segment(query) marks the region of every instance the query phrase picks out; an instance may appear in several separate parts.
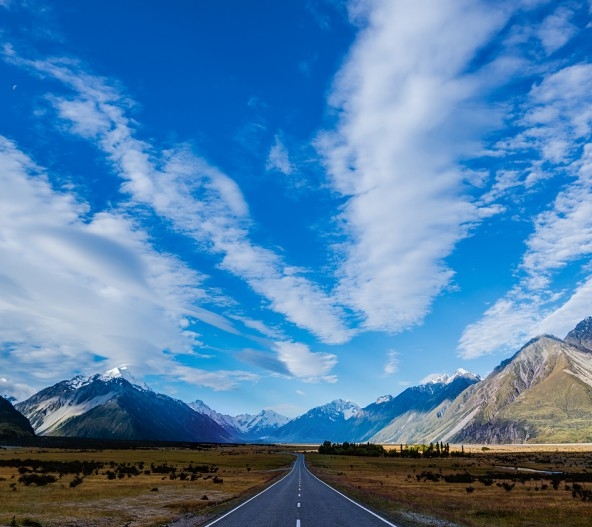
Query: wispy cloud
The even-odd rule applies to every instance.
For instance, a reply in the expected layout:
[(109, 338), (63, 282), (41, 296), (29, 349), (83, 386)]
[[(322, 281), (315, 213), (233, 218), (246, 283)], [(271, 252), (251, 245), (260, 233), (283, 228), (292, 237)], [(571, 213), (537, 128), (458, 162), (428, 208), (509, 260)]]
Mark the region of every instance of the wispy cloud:
[[(485, 312), (480, 320), (466, 328), (460, 340), (459, 351), (463, 357), (475, 357), (501, 349), (516, 348), (527, 339), (541, 333), (552, 333), (562, 337), (579, 320), (590, 314), (589, 306), (582, 300), (589, 297), (590, 283), (589, 257), (592, 253), (592, 146), (589, 142), (592, 128), (592, 96), (589, 89), (592, 82), (592, 65), (583, 63), (549, 72), (530, 92), (521, 122), (523, 128), (516, 141), (506, 142), (514, 150), (528, 150), (532, 161), (521, 174), (512, 173), (513, 184), (498, 188), (501, 193), (517, 186), (529, 186), (533, 181), (524, 175), (540, 166), (548, 175), (556, 178), (563, 173), (570, 178), (549, 203), (549, 208), (533, 217), (533, 231), (526, 241), (526, 250), (518, 267), (519, 283)], [(574, 266), (572, 273), (583, 280), (571, 292), (555, 284), (555, 278), (569, 266)]]
[(386, 362), (384, 366), (384, 373), (387, 375), (391, 375), (397, 372), (399, 368), (400, 361), (399, 354), (396, 350), (389, 350), (387, 354), (387, 358)]
[(329, 375), (329, 373), (337, 363), (337, 357), (333, 354), (317, 352), (313, 352), (305, 344), (286, 341), (276, 343), (274, 347), (278, 355), (279, 360), (283, 363), (292, 375), (307, 382), (315, 382), (319, 381), (336, 382), (338, 378), (334, 375)]
[(2, 374), (12, 383), (21, 378), (36, 378), (41, 382), (69, 377), (73, 372), (94, 373), (99, 362), (105, 365), (130, 364), (141, 375), (146, 361), (155, 357), (163, 358), (166, 349), (169, 358), (190, 353), (199, 343), (199, 336), (188, 329), (190, 319), (202, 319), (223, 329), (235, 331), (229, 321), (202, 308), (195, 308), (208, 293), (201, 286), (202, 277), (175, 258), (155, 251), (144, 232), (125, 215), (117, 212), (89, 215), (89, 207), (72, 194), (54, 190), (40, 167), (6, 138), (0, 137), (0, 269), (0, 337), (2, 353), (10, 367)]
[(365, 25), (336, 81), (330, 101), (339, 115), (336, 130), (319, 136), (318, 147), (324, 156), (331, 184), (347, 201), (339, 218), (350, 241), (342, 247), (343, 262), (338, 293), (342, 301), (360, 315), (366, 328), (398, 332), (421, 323), (431, 306), (433, 299), (447, 287), (455, 272), (444, 263), (458, 241), (467, 236), (470, 225), (482, 218), (478, 206), (465, 192), (464, 170), (458, 162), (481, 150), (479, 137), (500, 120), (500, 116), (484, 104), (484, 97), (499, 84), (499, 71), (516, 66), (506, 62), (487, 64), (477, 71), (471, 71), (476, 54), (506, 22), (508, 14), (505, 8), (480, 2), (455, 1), (446, 3), (393, 1), (373, 3), (370, 10), (355, 10), (357, 22)]
[(546, 52), (549, 54), (553, 53), (567, 43), (576, 32), (577, 28), (571, 23), (571, 18), (575, 15), (567, 6), (561, 6), (554, 12), (545, 18), (537, 33)]
[(171, 370), (169, 376), (173, 378), (194, 386), (208, 387), (215, 391), (227, 391), (236, 388), (242, 383), (246, 382), (255, 383), (259, 381), (260, 377), (250, 372), (236, 370), (232, 371), (225, 370), (211, 371), (203, 370), (198, 368), (179, 365), (174, 365)]
[(124, 182), (122, 190), (130, 194), (135, 203), (149, 206), (159, 215), (172, 221), (177, 230), (192, 237), (202, 245), (202, 249), (221, 256), (219, 267), (245, 280), (254, 291), (265, 298), (269, 308), (283, 315), (296, 326), (309, 330), (326, 343), (339, 343), (346, 341), (351, 334), (342, 321), (344, 314), (321, 288), (307, 279), (305, 270), (286, 264), (279, 255), (269, 249), (253, 244), (248, 235), (250, 222), (247, 205), (239, 188), (233, 180), (195, 154), (186, 145), (158, 154), (155, 147), (136, 138), (132, 121), (125, 115), (126, 107), (131, 103), (104, 79), (87, 74), (76, 61), (62, 59), (50, 60), (28, 60), (20, 57), (8, 46), (4, 55), (13, 63), (59, 80), (74, 91), (75, 98), (52, 96), (51, 100), (62, 120), (70, 125), (70, 131), (94, 142), (109, 158)]
[(293, 168), (289, 158), (288, 151), (286, 147), (279, 136), (277, 134), (275, 137), (274, 143), (270, 149), (266, 165), (266, 169), (270, 171), (272, 170), (276, 170), (286, 175), (292, 174)]

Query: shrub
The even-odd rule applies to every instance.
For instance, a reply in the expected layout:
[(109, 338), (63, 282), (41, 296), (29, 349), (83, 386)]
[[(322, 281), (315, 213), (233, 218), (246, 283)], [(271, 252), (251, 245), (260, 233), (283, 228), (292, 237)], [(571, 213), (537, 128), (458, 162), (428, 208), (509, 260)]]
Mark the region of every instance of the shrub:
[(54, 482), (58, 480), (55, 476), (47, 474), (40, 474), (30, 473), (28, 474), (24, 474), (19, 478), (19, 482), (27, 486), (34, 484), (38, 486), (43, 486)]
[(72, 488), (74, 488), (83, 483), (83, 478), (82, 478), (79, 476), (75, 476), (73, 480), (70, 482), (69, 486)]

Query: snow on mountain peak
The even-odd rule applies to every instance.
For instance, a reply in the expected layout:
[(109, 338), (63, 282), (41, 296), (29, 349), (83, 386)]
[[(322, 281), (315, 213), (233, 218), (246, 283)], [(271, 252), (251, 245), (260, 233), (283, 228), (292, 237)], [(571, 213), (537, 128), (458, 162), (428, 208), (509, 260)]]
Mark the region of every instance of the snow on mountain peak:
[(390, 395), (383, 395), (377, 399), (375, 404), (381, 404), (386, 403), (392, 401), (393, 397)]
[(420, 384), (450, 384), (456, 379), (460, 377), (466, 377), (471, 378), (477, 380), (481, 380), (480, 376), (472, 373), (462, 368), (458, 368), (453, 375), (443, 374), (432, 374), (423, 379)]
[(345, 401), (341, 399), (337, 399), (325, 406), (326, 410), (331, 413), (338, 414), (342, 414), (344, 419), (348, 420), (358, 414), (360, 410), (360, 408), (357, 404), (350, 401)]
[(130, 372), (126, 366), (119, 366), (121, 367), (116, 367), (103, 373), (101, 377), (105, 379), (118, 378), (124, 378), (129, 376)]
[(109, 370), (98, 376), (98, 379), (104, 381), (109, 381), (113, 379), (124, 379), (137, 388), (144, 390), (149, 390), (149, 387), (144, 383), (138, 382), (135, 378), (130, 371), (127, 366), (123, 365)]

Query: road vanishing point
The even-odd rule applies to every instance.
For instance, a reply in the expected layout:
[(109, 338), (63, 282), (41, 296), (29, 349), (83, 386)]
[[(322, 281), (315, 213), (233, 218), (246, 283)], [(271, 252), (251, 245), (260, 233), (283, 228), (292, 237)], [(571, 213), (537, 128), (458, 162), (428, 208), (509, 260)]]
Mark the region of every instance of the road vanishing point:
[(337, 491), (313, 475), (307, 468), (302, 454), (299, 454), (292, 468), (288, 474), (265, 490), (205, 526), (206, 527), (241, 527), (246, 526), (271, 527), (374, 527), (397, 526)]

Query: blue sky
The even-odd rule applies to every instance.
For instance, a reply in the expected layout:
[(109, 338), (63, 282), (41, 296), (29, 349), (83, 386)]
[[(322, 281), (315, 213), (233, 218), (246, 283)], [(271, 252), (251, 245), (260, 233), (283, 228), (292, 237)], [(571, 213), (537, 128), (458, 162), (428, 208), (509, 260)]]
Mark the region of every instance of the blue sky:
[(547, 332), (562, 337), (592, 310), (592, 75), (591, 4), (585, 1), (351, 0), (83, 1), (0, 0), (0, 372), (2, 392), (21, 399), (56, 381), (124, 365), (154, 389), (189, 402), (199, 398), (218, 411), (235, 414), (270, 408), (291, 417), (339, 397), (365, 405), (384, 394), (396, 394), (436, 373), (453, 373), (459, 366), (484, 376), (533, 336)]

